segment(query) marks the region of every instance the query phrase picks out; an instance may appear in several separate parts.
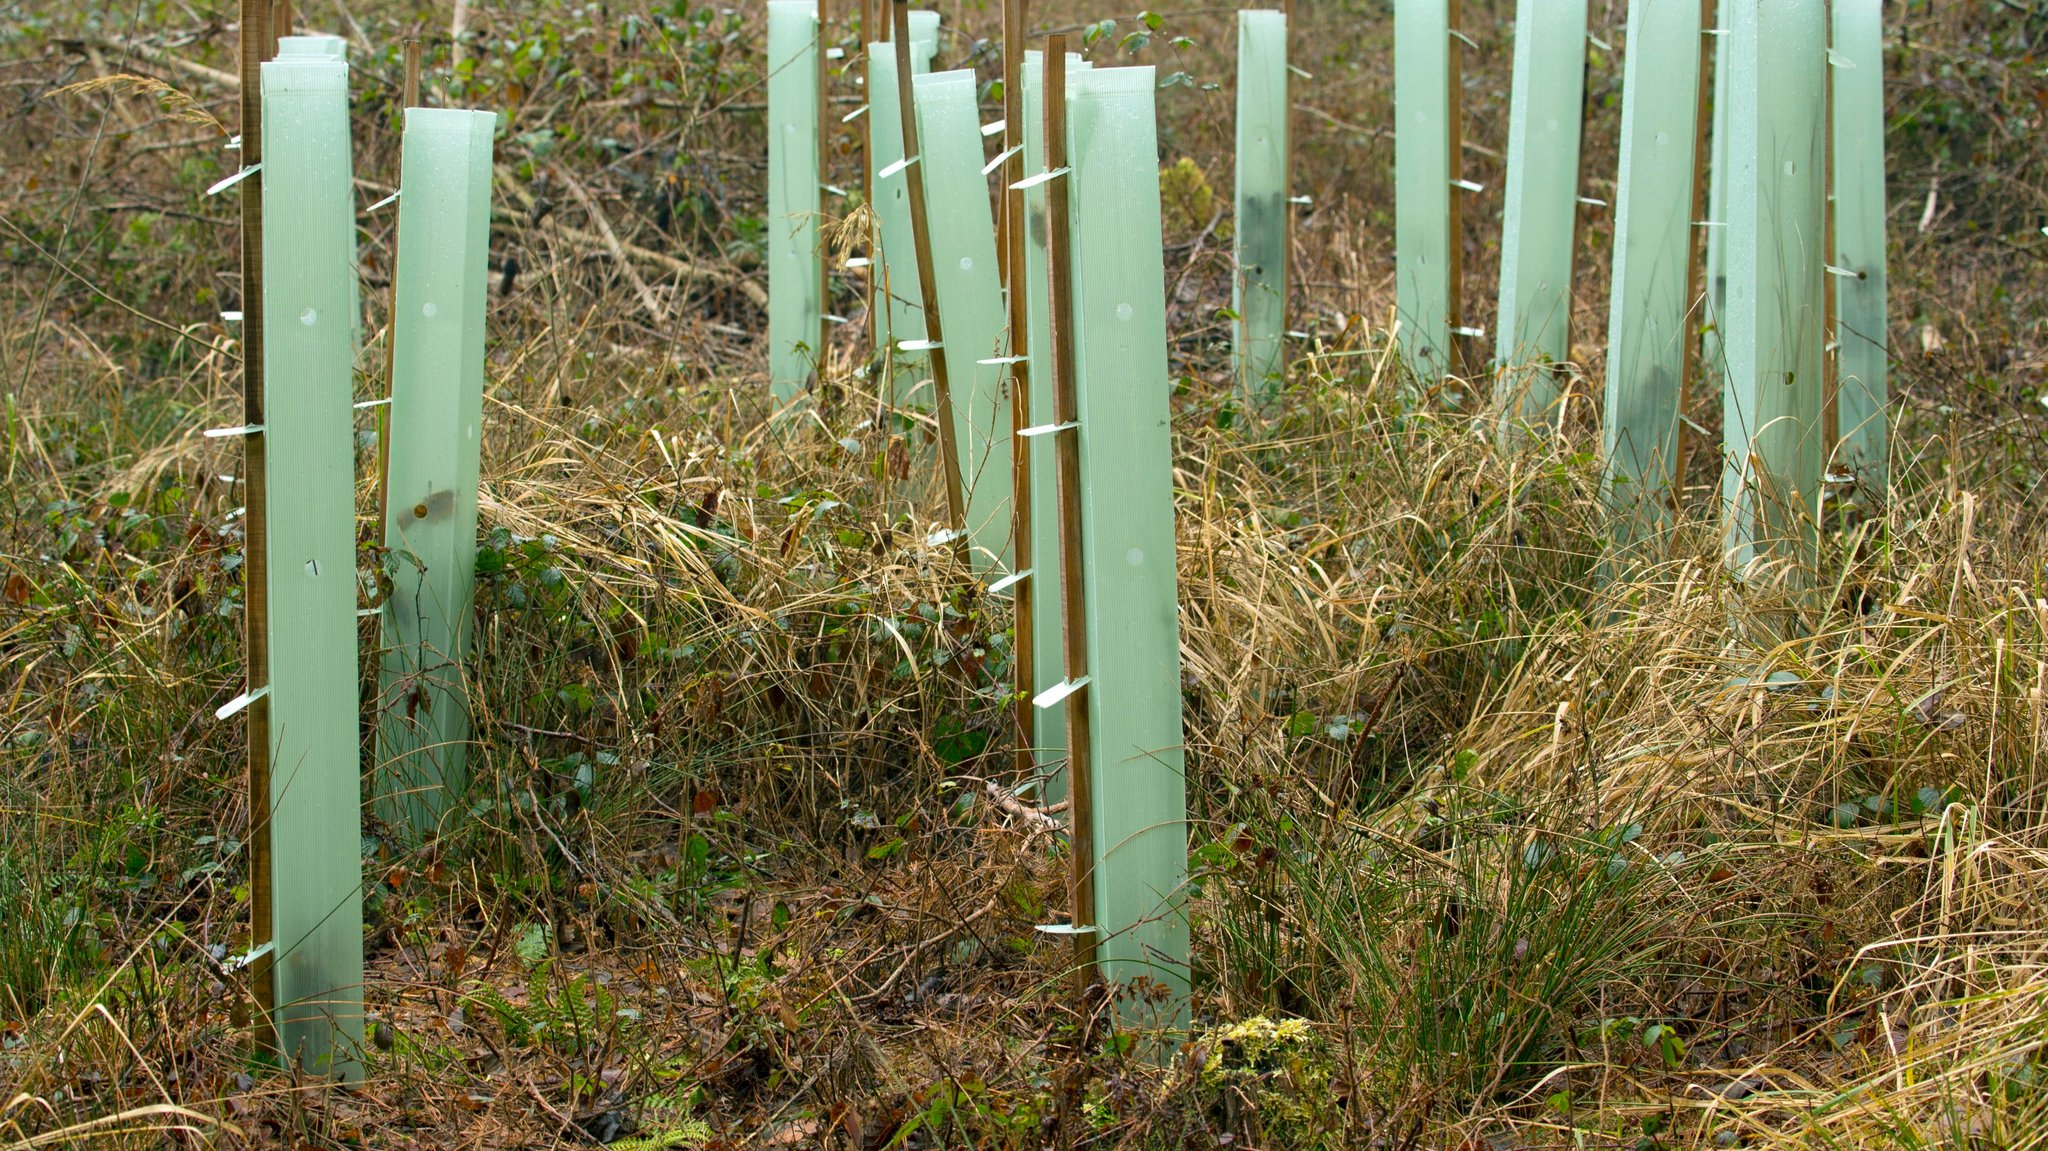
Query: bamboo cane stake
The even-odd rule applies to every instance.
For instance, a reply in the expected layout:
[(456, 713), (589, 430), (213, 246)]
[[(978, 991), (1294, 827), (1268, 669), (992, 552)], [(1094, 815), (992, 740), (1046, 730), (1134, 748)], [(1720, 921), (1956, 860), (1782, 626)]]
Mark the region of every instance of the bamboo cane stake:
[[(944, 355), (928, 356), (932, 372), (949, 527), (955, 548), (965, 559), (968, 547), (964, 495), (949, 377)], [(926, 341), (934, 351), (944, 346), (923, 184), (919, 173), (906, 173), (913, 245), (923, 307)], [(898, 99), (905, 160), (910, 163), (921, 163), (917, 134), (911, 37), (909, 27), (909, 0), (892, 0)]]

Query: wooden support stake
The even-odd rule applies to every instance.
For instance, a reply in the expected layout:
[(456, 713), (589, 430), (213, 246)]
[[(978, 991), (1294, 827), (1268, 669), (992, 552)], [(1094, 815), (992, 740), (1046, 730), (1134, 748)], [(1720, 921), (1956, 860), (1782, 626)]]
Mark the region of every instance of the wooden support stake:
[[(1071, 432), (1055, 433), (1061, 564), (1062, 629), (1065, 681), (1083, 686), (1068, 695), (1065, 703), (1070, 844), (1069, 902), (1077, 989), (1083, 990), (1093, 980), (1096, 954), (1094, 800), (1090, 762), (1090, 695), (1085, 683), (1089, 674), (1081, 512), (1079, 439)], [(1057, 425), (1073, 425), (1078, 419), (1069, 180), (1056, 178), (1046, 185), (1053, 417)], [(1050, 35), (1044, 63), (1044, 151), (1048, 172), (1068, 167), (1066, 36)]]
[[(1009, 157), (1000, 170), (1004, 224), (1002, 238), (1008, 328), (1009, 384), (1011, 396), (1013, 434), (1034, 424), (1029, 367), (1029, 312), (1026, 301), (1024, 192), (1013, 186), (1025, 175), (1022, 74), (1027, 0), (1003, 0), (1004, 148)], [(1031, 702), (1037, 691), (1037, 614), (1042, 603), (1041, 589), (1058, 585), (1044, 579), (1034, 565), (1040, 561), (1034, 546), (1032, 440), (1017, 437), (1012, 444), (1012, 485), (1011, 489), (1014, 571), (1025, 574), (1015, 586), (1012, 648), (1015, 736), (1014, 773), (1020, 782), (1037, 776), (1037, 710)], [(1048, 553), (1042, 560), (1049, 563), (1055, 558)]]
[[(929, 357), (935, 394), (935, 414), (939, 427), (939, 442), (949, 528), (955, 535), (952, 541), (964, 560), (967, 556), (966, 511), (950, 381), (945, 356)], [(923, 338), (927, 346), (943, 347), (944, 342), (932, 256), (923, 179), (906, 170), (910, 233), (923, 309)], [(909, 0), (892, 0), (896, 85), (905, 165), (921, 164), (915, 108), (912, 35), (909, 23)]]
[[(1032, 577), (1027, 581), (1034, 602), (1030, 643), (1033, 650), (1032, 697), (1063, 682), (1061, 594), (1063, 568), (1057, 476), (1057, 435), (1025, 436), (1018, 450), (1029, 474), (1029, 524)], [(1022, 328), (1030, 417), (1018, 430), (1051, 421), (1055, 408), (1050, 312), (1048, 184), (1040, 182), (1023, 189), (1009, 189), (1020, 198), (1024, 322)], [(1046, 77), (1043, 53), (1026, 50), (1020, 66), (1022, 151), (1009, 184), (1048, 170), (1045, 142)], [(1055, 803), (1066, 796), (1065, 748), (1067, 744), (1064, 708), (1032, 708), (1037, 766), (1045, 780), (1042, 798)], [(1091, 66), (1077, 55), (1069, 53), (1064, 61), (1069, 76)]]
[[(1721, 0), (1699, 0), (1700, 35), (1696, 67), (1693, 184), (1689, 210), (1692, 226), (1685, 248), (1687, 263), (1686, 322), (1676, 335), (1685, 344), (1679, 401), (1681, 415), (1696, 383), (1709, 372), (1703, 345), (1696, 335), (1707, 307), (1706, 254), (1708, 229), (1699, 228), (1696, 223), (1705, 218), (1710, 191), (1708, 172), (1711, 152), (1711, 122), (1712, 64), (1709, 56), (1720, 37), (1706, 34), (1721, 19)], [(1675, 512), (1683, 491), (1681, 481), (1694, 449), (1693, 435), (1682, 418), (1677, 429), (1674, 455), (1670, 465), (1671, 483), (1667, 502)]]
[(1471, 360), (1466, 348), (1470, 337), (1465, 321), (1463, 287), (1465, 233), (1463, 207), (1468, 184), (1463, 175), (1463, 99), (1462, 66), (1465, 50), (1462, 30), (1462, 0), (1447, 0), (1446, 27), (1446, 71), (1447, 107), (1445, 129), (1448, 136), (1445, 146), (1448, 170), (1454, 183), (1448, 198), (1448, 277), (1445, 320), (1449, 333), (1447, 372), (1469, 373)]
[[(873, 94), (871, 88), (866, 92), (870, 102), (868, 111), (856, 118), (862, 186), (862, 204), (870, 214), (865, 254), (869, 262), (863, 282), (864, 314), (867, 318), (870, 341), (866, 361), (875, 372), (886, 358), (875, 334), (883, 330), (876, 322), (877, 292), (882, 266), (879, 236), (879, 218), (875, 213), (874, 161), (872, 144)], [(863, 75), (871, 73), (869, 43), (877, 39), (874, 23), (874, 0), (861, 0), (860, 21), (857, 37)]]
[[(275, 1052), (273, 963), (267, 946), (273, 942), (270, 776), (268, 609), (267, 466), (264, 436), (244, 435), (244, 627), (246, 688), (254, 698), (246, 712), (250, 860), (247, 868), (251, 894), (251, 949), (258, 957), (250, 967), (250, 983), (257, 1011), (252, 1022), (252, 1046), (259, 1052)], [(242, 351), (244, 426), (259, 427), (265, 425), (264, 374), (262, 115), (261, 64), (275, 53), (270, 0), (241, 0), (239, 42), (240, 159), (245, 169), (258, 169), (242, 181), (239, 190), (243, 323)]]
[(1729, 87), (1733, 76), (1730, 34), (1731, 6), (1723, 5), (1716, 12), (1713, 28), (1704, 30), (1703, 52), (1712, 53), (1712, 64), (1707, 206), (1704, 214), (1696, 216), (1705, 250), (1705, 281), (1699, 328), (1701, 377), (1708, 380), (1722, 381), (1726, 373), (1724, 331), (1728, 282), (1727, 251), (1729, 210), (1730, 136), (1729, 113), (1735, 98)]
[[(377, 453), (376, 472), (377, 513), (371, 538), (380, 541), (384, 539), (388, 517), (390, 460), (391, 406), (387, 403), (376, 408)], [(391, 279), (386, 294), (386, 320), (384, 378), (386, 399), (394, 393), (396, 334), (395, 330), (399, 229), (396, 223), (399, 213), (393, 212), (394, 223), (391, 232)], [(403, 129), (406, 111), (418, 105), (420, 76), (420, 44), (416, 38), (407, 38), (403, 46), (403, 64), (404, 72), (400, 121), (401, 156), (403, 151)], [(394, 186), (403, 187), (401, 178), (394, 180)]]
[[(820, 189), (821, 212), (819, 222), (821, 234), (825, 216), (822, 211), (824, 189), (831, 181), (831, 158), (834, 127), (830, 111), (831, 72), (829, 21), (829, 0), (817, 0), (817, 54), (816, 167)], [(818, 288), (819, 313), (817, 317), (816, 372), (817, 401), (822, 404), (830, 404), (830, 387), (827, 383), (833, 332), (831, 282), (828, 253), (820, 241), (814, 255)]]

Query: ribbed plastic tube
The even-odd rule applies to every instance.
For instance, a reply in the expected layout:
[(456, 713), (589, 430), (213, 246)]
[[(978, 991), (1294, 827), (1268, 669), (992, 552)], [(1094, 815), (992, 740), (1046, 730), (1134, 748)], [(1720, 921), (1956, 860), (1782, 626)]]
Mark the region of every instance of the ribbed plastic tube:
[(393, 326), (394, 349), (385, 543), (392, 590), (383, 606), (376, 788), (380, 818), (418, 845), (449, 829), (463, 809), (471, 715), (463, 675), (472, 639), (494, 126), (496, 115), (487, 111), (411, 108), (405, 112)]
[(278, 58), (261, 65), (263, 146), (264, 346), (269, 621), (273, 955), (276, 1029), (283, 1054), (315, 1075), (359, 1080), (363, 1016), (361, 869), (362, 796), (358, 715), (353, 380), (358, 308), (347, 65), (331, 37), (289, 37), (281, 41)]

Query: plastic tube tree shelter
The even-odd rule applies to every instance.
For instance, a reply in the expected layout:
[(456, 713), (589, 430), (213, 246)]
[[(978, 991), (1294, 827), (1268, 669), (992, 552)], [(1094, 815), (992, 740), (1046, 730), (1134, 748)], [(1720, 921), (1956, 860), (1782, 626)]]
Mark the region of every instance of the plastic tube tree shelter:
[(352, 259), (354, 219), (347, 67), (338, 38), (288, 37), (261, 70), (265, 214), (262, 227), (266, 520), (270, 761), (269, 811), (274, 1023), (282, 1055), (313, 1074), (359, 1080), (363, 1016), (360, 748), (358, 714), (352, 386), (358, 300)]
[(1240, 394), (1250, 409), (1263, 410), (1276, 400), (1284, 382), (1284, 342), (1288, 282), (1289, 154), (1288, 81), (1288, 20), (1280, 10), (1243, 10), (1238, 13), (1236, 160), (1234, 206), (1235, 269), (1233, 278), (1234, 364)]
[(1625, 543), (1667, 509), (1681, 468), (1681, 413), (1692, 362), (1692, 319), (1698, 269), (1693, 223), (1700, 209), (1698, 166), (1701, 136), (1702, 8), (1712, 0), (1631, 0), (1627, 18), (1619, 171), (1617, 179), (1604, 420), (1607, 498), (1615, 516), (1615, 538)]
[(1827, 20), (1824, 0), (1728, 0), (1727, 57), (1731, 64), (1728, 281), (1725, 345), (1723, 494), (1728, 562), (1739, 571), (1761, 558), (1788, 562), (1787, 578), (1796, 582), (1815, 561), (1824, 449), (1829, 429), (1823, 428), (1824, 199)]
[(1436, 384), (1457, 367), (1453, 334), (1462, 334), (1460, 292), (1462, 265), (1458, 191), (1478, 189), (1460, 178), (1459, 76), (1462, 53), (1453, 32), (1457, 0), (1395, 0), (1395, 107), (1397, 127), (1395, 143), (1397, 315), (1403, 359), (1424, 387)]
[(822, 174), (819, 167), (821, 28), (815, 0), (769, 0), (767, 16), (769, 343), (769, 370), (772, 399), (778, 409), (795, 402), (818, 368), (825, 350), (821, 342), (824, 306), (819, 238), (822, 207)]
[(1514, 43), (1512, 92), (1506, 166), (1495, 361), (1497, 398), (1502, 408), (1503, 432), (1520, 427), (1547, 427), (1554, 421), (1559, 392), (1554, 371), (1569, 358), (1573, 268), (1579, 195), (1579, 160), (1586, 49), (1587, 10), (1585, 0), (1518, 0)]
[(970, 557), (976, 571), (1011, 571), (1011, 495), (1012, 423), (1006, 357), (1006, 316), (996, 252), (996, 239), (983, 154), (975, 72), (966, 69), (918, 76), (913, 80), (920, 158), (909, 174), (922, 182), (926, 204), (944, 206), (926, 219), (935, 292), (944, 300), (944, 343), (933, 352), (946, 368)]
[[(1118, 999), (1119, 1016), (1136, 1027), (1186, 1027), (1190, 928), (1184, 912), (1187, 835), (1169, 400), (1154, 68), (1080, 70), (1067, 78), (1066, 177), (1050, 198), (1053, 213), (1068, 208), (1071, 258), (1052, 260), (1055, 290), (1066, 273), (1070, 294), (1073, 399), (1055, 413), (1078, 467), (1062, 470), (1062, 500), (1078, 504), (1077, 546), (1069, 546), (1065, 624), (1070, 654), (1081, 629), (1085, 664), (1069, 663), (1068, 680), (1051, 694), (1068, 693), (1069, 723), (1077, 744), (1076, 783), (1087, 764), (1089, 803), (1075, 802), (1073, 819), (1089, 821), (1088, 835), (1075, 834), (1076, 866), (1091, 866), (1090, 898), (1093, 958), (1105, 979), (1135, 991)], [(1142, 993), (1148, 982), (1171, 992), (1162, 1000)]]
[(1885, 189), (1882, 6), (1879, 0), (1834, 0), (1832, 7), (1832, 148), (1833, 258), (1829, 269), (1835, 297), (1836, 405), (1839, 445), (1835, 462), (1854, 475), (1858, 490), (1881, 502), (1888, 491), (1888, 314), (1886, 296), (1886, 193)]
[(471, 718), (463, 676), (472, 637), (489, 245), (494, 114), (486, 111), (408, 108), (403, 139), (393, 331), (393, 384), (385, 545), (392, 589), (382, 607), (384, 651), (381, 663), (376, 787), (380, 817), (419, 844), (445, 831), (462, 809)]
[[(882, 400), (892, 405), (907, 406), (917, 401), (916, 388), (930, 373), (923, 345), (926, 335), (910, 219), (908, 172), (901, 127), (901, 109), (893, 40), (867, 44), (868, 163), (876, 231), (875, 256), (868, 273), (874, 278), (876, 303), (870, 314), (870, 335), (877, 357), (886, 365), (887, 379), (878, 386)], [(926, 11), (909, 12), (912, 73), (927, 73), (936, 54), (939, 13)], [(889, 0), (883, 0), (878, 25), (889, 27)], [(928, 394), (921, 402), (934, 403)]]
[[(1024, 329), (1029, 408), (1037, 426), (1052, 425), (1055, 407), (1048, 269), (1048, 185), (1033, 175), (1046, 172), (1044, 63), (1042, 52), (1026, 51), (1020, 68), (1022, 108), (1022, 180), (1029, 185), (1014, 190), (1022, 199)], [(1032, 693), (1035, 697), (1063, 682), (1061, 594), (1063, 575), (1055, 435), (1031, 433), (1030, 424), (1020, 431), (1016, 451), (1026, 460), (1030, 491), (1028, 520), (1032, 574), (1018, 585), (1018, 595), (1031, 597)], [(1056, 802), (1066, 796), (1065, 769), (1067, 738), (1064, 708), (1034, 708), (1032, 740), (1040, 770), (1045, 773), (1044, 798)], [(1062, 60), (1069, 75), (1092, 66), (1071, 52)]]

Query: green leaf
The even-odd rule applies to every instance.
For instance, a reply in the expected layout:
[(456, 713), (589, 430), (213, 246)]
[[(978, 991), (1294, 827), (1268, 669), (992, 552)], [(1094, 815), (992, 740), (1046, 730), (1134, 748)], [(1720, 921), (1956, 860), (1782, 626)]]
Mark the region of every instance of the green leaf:
[(941, 718), (935, 726), (932, 736), (933, 751), (949, 767), (956, 767), (981, 755), (988, 745), (991, 738), (986, 730), (967, 729), (960, 720), (950, 716)]
[(518, 933), (514, 942), (514, 954), (523, 965), (530, 968), (536, 966), (549, 957), (549, 940), (545, 923), (527, 923), (514, 928)]

